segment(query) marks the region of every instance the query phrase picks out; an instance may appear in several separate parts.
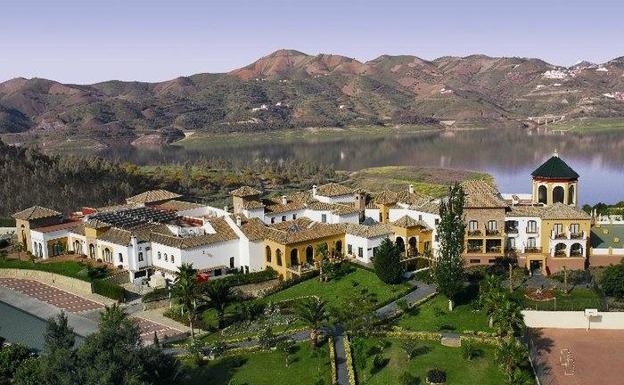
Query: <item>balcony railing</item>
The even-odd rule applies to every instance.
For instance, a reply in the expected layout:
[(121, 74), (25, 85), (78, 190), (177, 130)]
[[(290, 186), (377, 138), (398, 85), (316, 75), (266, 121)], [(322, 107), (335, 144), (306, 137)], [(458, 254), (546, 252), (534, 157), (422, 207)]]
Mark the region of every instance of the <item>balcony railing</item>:
[(518, 232), (518, 228), (516, 227), (508, 227), (504, 229), (507, 234), (517, 234)]
[(587, 239), (587, 235), (584, 231), (582, 232), (571, 233), (561, 232), (559, 233), (554, 230), (551, 233), (551, 238), (549, 239), (556, 240), (583, 240)]
[(479, 253), (483, 253), (483, 251), (482, 247), (468, 247), (466, 251), (468, 253), (474, 254)]
[(292, 265), (288, 268), (291, 272), (292, 272), (299, 275), (305, 274), (312, 271), (316, 270), (317, 268), (316, 266), (311, 264), (305, 263), (306, 264)]
[(582, 232), (579, 232), (575, 233), (571, 233), (570, 235), (570, 239), (583, 239), (584, 237), (584, 233)]
[(527, 227), (526, 229), (526, 233), (529, 234), (536, 234), (540, 231), (539, 230), (537, 227), (533, 228), (531, 228)]
[(524, 252), (527, 253), (540, 253), (542, 252), (542, 248), (540, 247), (525, 247)]
[(468, 230), (467, 233), (468, 236), (480, 236), (482, 234), (481, 230)]
[(489, 236), (495, 236), (500, 234), (500, 231), (497, 229), (487, 229), (486, 231), (486, 235)]
[(491, 246), (493, 247), (489, 247), (486, 249), (486, 253), (493, 253), (500, 254), (502, 251), (502, 247), (500, 246)]

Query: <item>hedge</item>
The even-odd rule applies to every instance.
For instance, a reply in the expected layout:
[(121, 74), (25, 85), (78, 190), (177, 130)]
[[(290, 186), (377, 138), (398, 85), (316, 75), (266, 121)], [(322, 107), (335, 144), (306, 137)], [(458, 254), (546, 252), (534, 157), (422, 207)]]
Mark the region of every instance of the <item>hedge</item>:
[(232, 286), (237, 286), (249, 284), (259, 283), (275, 279), (278, 277), (278, 273), (273, 269), (269, 268), (258, 272), (246, 273), (248, 274), (241, 273), (237, 273), (220, 279)]
[(169, 297), (169, 290), (166, 288), (157, 288), (152, 291), (145, 294), (142, 298), (142, 302), (145, 303), (153, 302), (162, 300), (170, 298)]
[(110, 282), (106, 280), (98, 279), (100, 280), (94, 280), (92, 284), (93, 290), (94, 293), (122, 302), (125, 298), (125, 289), (117, 284)]
[(15, 219), (11, 218), (0, 217), (0, 227), (15, 227), (16, 223)]
[(336, 356), (334, 343), (334, 339), (331, 335), (328, 340), (330, 358), (331, 372), (331, 379), (332, 385), (337, 385), (338, 383), (337, 377)]
[(351, 347), (348, 334), (343, 337), (344, 345), (346, 362), (348, 374), (349, 381), (349, 385), (357, 385), (356, 375), (355, 374)]

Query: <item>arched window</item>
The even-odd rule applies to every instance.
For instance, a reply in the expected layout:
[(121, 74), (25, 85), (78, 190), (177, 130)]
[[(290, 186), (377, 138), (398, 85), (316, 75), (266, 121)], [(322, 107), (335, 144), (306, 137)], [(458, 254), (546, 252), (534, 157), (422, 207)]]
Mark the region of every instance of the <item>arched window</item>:
[(122, 253), (118, 253), (118, 257), (119, 263), (123, 263), (123, 257)]
[(565, 192), (563, 187), (561, 186), (556, 186), (553, 190), (553, 203), (564, 203), (564, 198)]
[(164, 253), (164, 260), (167, 261), (168, 261), (168, 257), (167, 253)]
[(470, 220), (468, 223), (468, 231), (470, 232), (474, 232), (478, 230), (478, 222), (475, 220)]
[(271, 250), (269, 246), (266, 246), (265, 251), (266, 262), (271, 264), (272, 256)]
[(568, 194), (568, 205), (574, 205), (575, 203), (575, 189), (574, 185), (572, 185), (569, 187)]
[(567, 248), (566, 244), (560, 243), (555, 246), (555, 256), (566, 256), (566, 252)]
[(416, 237), (410, 237), (408, 241), (409, 249), (410, 253), (415, 254), (419, 253), (418, 252), (417, 245), (417, 241)]
[(140, 252), (138, 254), (138, 261), (141, 262), (145, 259), (143, 259), (143, 254), (144, 253)]
[(541, 203), (546, 204), (547, 202), (547, 187), (544, 185), (540, 185), (538, 188), (538, 203)]
[(529, 220), (527, 224), (527, 233), (537, 233), (537, 221), (533, 220)]
[(104, 250), (104, 260), (107, 262), (112, 263), (112, 253), (110, 249), (106, 248)]
[(314, 262), (313, 249), (311, 245), (310, 245), (306, 247), (306, 262), (309, 264), (313, 264)]
[(276, 262), (278, 266), (282, 266), (282, 253), (280, 249), (277, 249), (276, 252)]
[(583, 248), (581, 244), (579, 243), (575, 243), (571, 246), (571, 250), (570, 252), (571, 256), (583, 256)]
[(296, 249), (292, 249), (290, 253), (290, 264), (291, 266), (295, 266), (299, 264), (298, 261), (298, 249), (294, 248)]
[(342, 242), (343, 241), (339, 240), (335, 242), (335, 253), (337, 256), (341, 256), (342, 254)]
[(89, 244), (89, 257), (93, 259), (95, 258), (95, 246), (93, 244)]
[(405, 244), (403, 238), (401, 237), (397, 237), (396, 240), (396, 245), (400, 252), (404, 252), (405, 248)]

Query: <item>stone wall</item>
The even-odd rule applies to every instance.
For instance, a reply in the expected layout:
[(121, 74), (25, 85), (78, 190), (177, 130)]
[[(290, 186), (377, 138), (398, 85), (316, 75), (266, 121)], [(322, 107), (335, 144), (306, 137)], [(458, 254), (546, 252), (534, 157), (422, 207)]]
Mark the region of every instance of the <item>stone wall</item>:
[(34, 280), (40, 282), (74, 293), (92, 294), (92, 287), (90, 282), (85, 281), (48, 272), (35, 270), (17, 269), (0, 269), (0, 277), (7, 278), (25, 279)]
[(624, 330), (624, 312), (599, 312), (598, 316), (590, 318), (589, 323), (583, 311), (570, 312), (562, 311), (541, 311), (523, 310), (525, 325), (530, 328), (545, 328), (568, 329), (599, 329)]
[(585, 270), (585, 258), (579, 257), (550, 257), (550, 255), (547, 259), (547, 265), (549, 273), (552, 274), (562, 271), (564, 266), (565, 266), (567, 270)]
[(593, 254), (588, 258), (590, 267), (602, 267), (611, 265), (615, 265), (620, 263), (624, 257), (624, 255), (595, 255)]

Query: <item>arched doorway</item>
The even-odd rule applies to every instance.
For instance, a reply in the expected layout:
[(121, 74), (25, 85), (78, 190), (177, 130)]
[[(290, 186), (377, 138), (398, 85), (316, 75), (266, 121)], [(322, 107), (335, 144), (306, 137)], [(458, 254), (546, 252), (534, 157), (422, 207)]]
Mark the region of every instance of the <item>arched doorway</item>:
[(571, 250), (570, 252), (571, 256), (583, 256), (583, 248), (581, 244), (579, 243), (575, 243), (571, 246)]
[(540, 185), (538, 188), (538, 203), (548, 204), (547, 203), (547, 187), (544, 185)]
[(271, 250), (269, 246), (266, 246), (265, 248), (265, 252), (266, 262), (271, 263), (272, 258), (272, 254)]
[(282, 253), (280, 249), (277, 249), (276, 252), (276, 262), (278, 266), (282, 266)]
[(568, 205), (574, 205), (575, 203), (575, 188), (572, 184), (569, 188), (568, 193)]
[(80, 241), (76, 240), (75, 242), (74, 240), (74, 250), (75, 254), (82, 254), (81, 244)]
[(400, 252), (404, 252), (405, 250), (405, 245), (404, 241), (402, 237), (396, 237), (396, 242), (395, 240), (396, 245)]
[(335, 255), (338, 256), (342, 256), (342, 242), (341, 240), (337, 240), (335, 243)]
[(311, 265), (314, 264), (314, 260), (313, 249), (311, 245), (310, 245), (306, 247), (305, 256), (306, 254), (306, 262)]
[(557, 243), (555, 247), (555, 256), (559, 256), (559, 257), (563, 256), (567, 256), (566, 255), (567, 246), (563, 243)]
[(408, 241), (409, 248), (408, 246), (409, 253), (410, 255), (414, 255), (414, 256), (418, 254), (418, 250), (417, 241), (416, 237), (410, 237)]
[(92, 260), (93, 259), (96, 257), (95, 252), (95, 246), (93, 244), (89, 244), (89, 256)]
[(290, 253), (290, 265), (292, 266), (296, 266), (299, 264), (298, 259), (298, 249), (292, 249)]
[(553, 190), (553, 203), (563, 203), (565, 202), (564, 198), (565, 192), (563, 187), (561, 186), (556, 186)]

